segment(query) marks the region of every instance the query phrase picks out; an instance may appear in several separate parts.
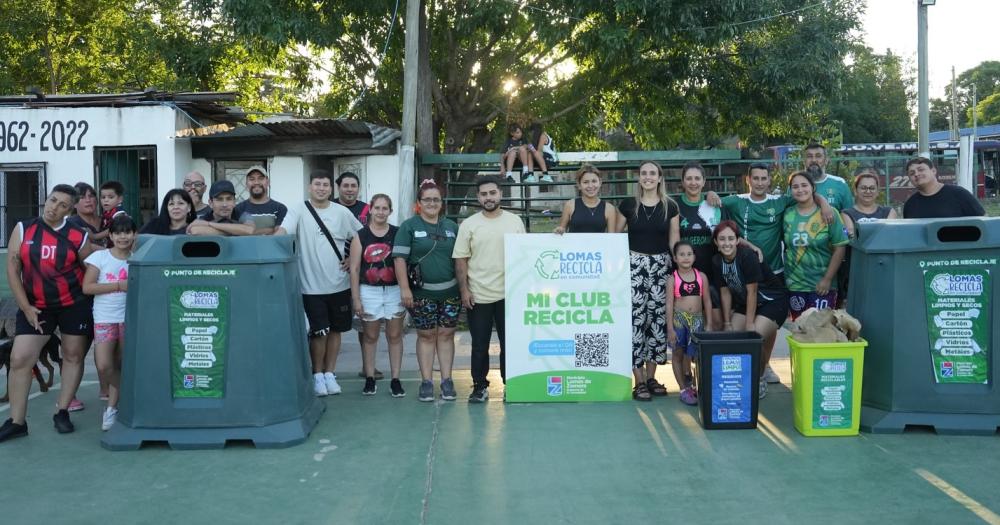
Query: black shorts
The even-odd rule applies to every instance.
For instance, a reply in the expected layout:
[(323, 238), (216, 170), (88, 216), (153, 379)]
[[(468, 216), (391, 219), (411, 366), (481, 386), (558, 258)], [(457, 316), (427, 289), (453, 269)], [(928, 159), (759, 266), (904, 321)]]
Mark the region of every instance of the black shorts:
[(58, 327), (62, 335), (81, 335), (92, 337), (93, 324), (92, 313), (92, 306), (90, 301), (80, 301), (72, 306), (61, 308), (43, 309), (38, 317), (41, 324), (42, 333), (38, 331), (30, 324), (22, 311), (18, 310), (16, 317), (15, 335), (52, 335)]
[[(758, 301), (756, 315), (763, 316), (773, 321), (780, 327), (785, 323), (789, 313), (789, 302), (786, 294), (776, 295), (774, 300), (768, 301)], [(746, 305), (737, 303), (733, 305), (734, 311), (739, 314), (746, 315)], [(751, 324), (754, 320), (748, 320)]]
[(719, 290), (715, 285), (709, 284), (709, 289), (710, 295), (711, 305), (713, 309), (721, 309), (721, 296)]
[(329, 294), (315, 295), (303, 294), (303, 302), (306, 316), (309, 323), (309, 337), (313, 337), (326, 335), (332, 331), (340, 333), (350, 331), (352, 315), (351, 306), (351, 291), (349, 289)]

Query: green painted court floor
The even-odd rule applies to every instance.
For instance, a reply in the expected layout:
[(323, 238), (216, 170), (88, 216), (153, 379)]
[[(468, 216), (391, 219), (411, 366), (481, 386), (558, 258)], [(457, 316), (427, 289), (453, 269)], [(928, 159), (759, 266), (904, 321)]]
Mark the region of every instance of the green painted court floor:
[[(469, 405), (464, 399), (472, 387), (466, 370), (456, 370), (458, 402), (419, 403), (415, 396), (419, 379), (414, 371), (403, 375), (407, 398), (392, 399), (383, 380), (375, 397), (361, 396), (362, 379), (341, 374), (344, 394), (324, 398), (328, 409), (306, 443), (284, 450), (257, 450), (246, 444), (210, 451), (173, 451), (164, 447), (148, 447), (136, 452), (108, 452), (100, 447), (100, 406), (92, 373), (79, 393), (88, 408), (72, 415), (78, 432), (58, 436), (50, 423), (55, 391), (33, 398), (29, 411), (30, 437), (0, 444), (0, 523), (186, 523), (430, 524), (669, 523), (1000, 523), (1000, 436), (976, 437), (939, 436), (930, 432), (833, 438), (804, 438), (793, 429), (791, 393), (784, 385), (773, 386), (762, 403), (758, 430), (702, 431), (694, 408), (681, 405), (663, 367), (659, 378), (670, 386), (671, 395), (648, 403), (572, 404), (504, 404), (498, 376), (494, 379), (487, 405)], [(779, 358), (774, 367), (788, 379), (788, 360)]]

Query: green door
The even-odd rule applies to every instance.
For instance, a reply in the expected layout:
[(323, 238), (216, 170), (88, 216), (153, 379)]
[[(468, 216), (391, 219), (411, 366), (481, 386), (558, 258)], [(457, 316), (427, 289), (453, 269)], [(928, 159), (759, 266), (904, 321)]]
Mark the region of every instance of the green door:
[(125, 188), (123, 206), (128, 214), (135, 219), (138, 225), (142, 225), (159, 212), (156, 191), (156, 147), (136, 147), (134, 148), (102, 148), (97, 151), (98, 194), (101, 185), (109, 181), (119, 181)]

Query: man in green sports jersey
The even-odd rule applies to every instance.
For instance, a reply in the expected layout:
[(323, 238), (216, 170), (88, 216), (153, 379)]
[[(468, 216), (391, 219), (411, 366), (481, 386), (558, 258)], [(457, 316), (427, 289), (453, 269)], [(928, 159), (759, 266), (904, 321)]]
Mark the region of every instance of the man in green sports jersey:
[[(816, 194), (824, 197), (830, 205), (839, 212), (854, 206), (854, 198), (849, 186), (843, 178), (825, 173), (825, 169), (828, 163), (826, 149), (823, 145), (816, 143), (810, 143), (803, 152), (803, 166), (805, 170), (812, 178), (815, 184)], [(791, 196), (790, 187), (785, 195)]]
[[(706, 193), (706, 200), (710, 205), (721, 206), (726, 218), (735, 221), (743, 232), (747, 241), (761, 250), (765, 261), (775, 275), (783, 277), (784, 266), (782, 257), (783, 215), (786, 209), (795, 205), (795, 200), (789, 195), (775, 195), (770, 193), (772, 180), (769, 163), (755, 163), (750, 165), (746, 182), (751, 192), (745, 194), (731, 195), (721, 199), (713, 192)], [(836, 213), (826, 200), (817, 193), (814, 200), (820, 208), (823, 219), (832, 222)], [(775, 384), (780, 382), (780, 378), (768, 365), (761, 377), (769, 383)]]
[[(747, 177), (747, 182), (750, 192), (745, 194), (731, 195), (721, 199), (713, 192), (707, 192), (706, 199), (710, 204), (721, 207), (727, 218), (735, 221), (744, 233), (745, 238), (760, 249), (771, 270), (777, 275), (781, 275), (784, 267), (782, 256), (782, 219), (784, 210), (796, 203), (790, 195), (775, 195), (770, 193), (772, 180), (769, 164), (763, 163), (755, 163), (750, 166)], [(817, 193), (815, 202), (821, 209), (822, 216), (828, 223), (832, 221), (835, 213), (828, 201)]]

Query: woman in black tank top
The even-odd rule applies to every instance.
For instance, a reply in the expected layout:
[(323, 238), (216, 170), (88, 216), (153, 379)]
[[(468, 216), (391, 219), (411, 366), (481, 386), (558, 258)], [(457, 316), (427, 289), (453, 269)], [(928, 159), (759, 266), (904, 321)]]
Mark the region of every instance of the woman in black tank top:
[[(856, 239), (858, 235), (858, 224), (877, 220), (898, 218), (893, 207), (879, 205), (877, 201), (880, 192), (879, 185), (880, 173), (876, 168), (869, 166), (864, 166), (855, 171), (854, 187), (855, 205), (851, 208), (844, 209), (841, 213), (844, 225), (851, 239)], [(845, 251), (845, 258), (838, 271), (837, 279), (839, 292), (838, 297), (838, 307), (843, 307), (846, 301), (849, 284), (849, 278), (851, 255), (851, 249), (849, 245)]]
[(606, 233), (615, 231), (617, 213), (613, 207), (608, 207), (605, 201), (600, 198), (601, 174), (597, 168), (588, 164), (583, 164), (576, 174), (577, 184), (581, 197), (567, 201), (563, 206), (560, 224), (553, 231), (558, 234), (569, 233)]

